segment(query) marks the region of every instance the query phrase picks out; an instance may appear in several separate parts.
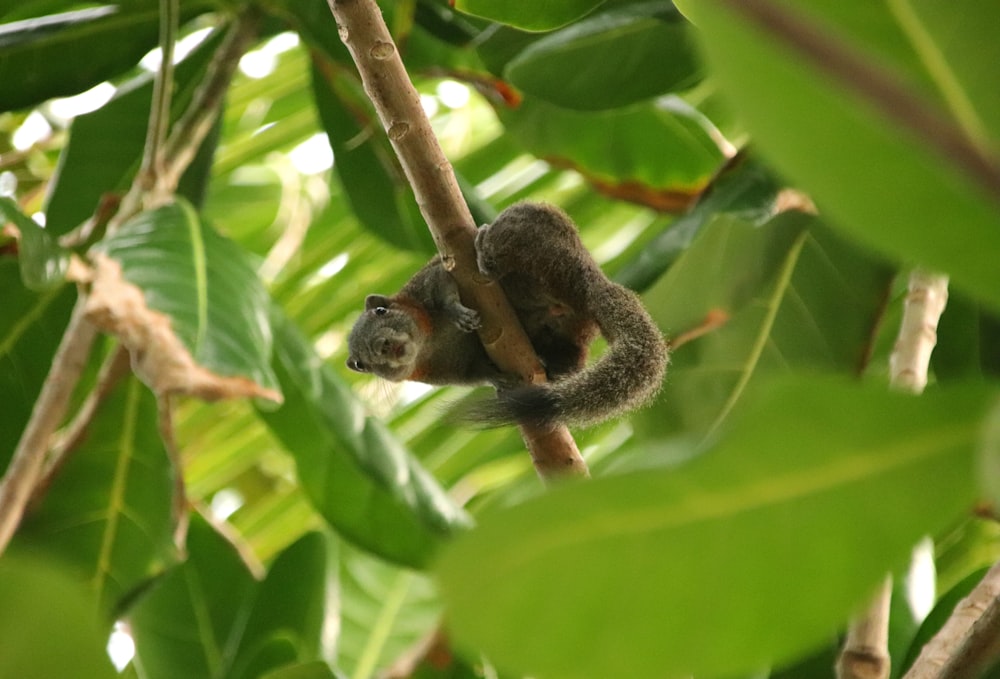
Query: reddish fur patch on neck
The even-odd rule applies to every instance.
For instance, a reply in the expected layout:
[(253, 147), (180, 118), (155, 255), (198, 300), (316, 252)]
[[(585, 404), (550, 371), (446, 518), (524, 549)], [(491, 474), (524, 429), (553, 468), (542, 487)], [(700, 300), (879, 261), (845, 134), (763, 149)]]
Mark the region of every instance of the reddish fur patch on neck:
[(430, 316), (422, 304), (408, 297), (398, 297), (395, 301), (399, 306), (403, 307), (410, 316), (411, 316), (421, 332), (427, 335), (431, 334), (433, 330), (433, 323)]

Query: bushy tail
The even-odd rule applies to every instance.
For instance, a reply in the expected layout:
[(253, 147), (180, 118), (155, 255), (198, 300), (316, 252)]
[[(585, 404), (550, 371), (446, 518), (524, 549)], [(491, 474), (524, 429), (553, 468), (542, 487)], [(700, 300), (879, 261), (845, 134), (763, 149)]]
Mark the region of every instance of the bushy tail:
[(466, 418), (489, 426), (519, 421), (541, 426), (551, 426), (558, 423), (573, 425), (592, 425), (645, 405), (659, 391), (668, 362), (668, 351), (662, 335), (635, 295), (623, 287), (606, 279), (602, 285), (588, 293), (588, 310), (599, 326), (608, 343), (608, 348), (598, 361), (581, 371), (545, 385), (522, 386), (498, 391), (496, 400), (478, 402), (468, 409)]

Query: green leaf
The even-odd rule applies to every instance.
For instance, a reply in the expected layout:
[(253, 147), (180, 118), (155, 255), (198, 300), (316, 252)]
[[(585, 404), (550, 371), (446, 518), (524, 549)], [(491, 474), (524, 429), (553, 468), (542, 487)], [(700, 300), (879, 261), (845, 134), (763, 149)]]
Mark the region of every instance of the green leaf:
[[(170, 317), (172, 331), (179, 338), (198, 364), (224, 377), (247, 377), (262, 389), (276, 393), (277, 381), (270, 367), (272, 338), (267, 316), (269, 298), (243, 250), (202, 223), (190, 205), (179, 198), (172, 204), (137, 215), (94, 249), (119, 262), (125, 280), (142, 290), (147, 306)], [(258, 390), (255, 394), (275, 398)]]
[(676, 350), (659, 407), (637, 413), (633, 421), (661, 436), (680, 432), (703, 433), (719, 426), (740, 400), (748, 387), (762, 376), (803, 370), (858, 375), (865, 366), (894, 272), (829, 231), (821, 221), (801, 213), (785, 213), (758, 227), (733, 215), (717, 215), (644, 298), (652, 315), (667, 333), (677, 336), (715, 317), (723, 321), (722, 325)]
[(17, 543), (55, 554), (71, 565), (93, 591), (107, 620), (112, 620), (136, 591), (178, 559), (173, 540), (174, 520), (171, 509), (175, 477), (157, 427), (157, 404), (152, 394), (136, 379), (129, 376), (108, 395), (88, 428), (87, 436), (71, 454), (49, 488), (39, 509), (30, 515), (18, 535)]
[(701, 65), (687, 23), (672, 6), (658, 1), (631, 5), (596, 14), (533, 42), (506, 66), (505, 76), (512, 84), (530, 94), (562, 107), (580, 110), (599, 110), (619, 107), (673, 91), (686, 89), (701, 80)]
[(733, 2), (686, 2), (681, 6), (698, 24), (715, 76), (743, 119), (762, 153), (772, 159), (778, 169), (810, 193), (833, 224), (855, 239), (899, 260), (909, 260), (950, 274), (955, 285), (1000, 309), (1000, 271), (992, 254), (1000, 250), (1000, 168), (994, 150), (1000, 146), (1000, 130), (994, 72), (990, 65), (1000, 58), (996, 41), (983, 26), (1000, 22), (1000, 8), (992, 3), (965, 2), (939, 10), (924, 9), (931, 3), (851, 4), (814, 0), (807, 3), (767, 2), (771, 17), (756, 13), (756, 7)]
[(4, 641), (4, 652), (0, 654), (0, 676), (24, 679), (50, 679), (54, 677), (86, 677), (90, 679), (113, 679), (117, 676), (104, 649), (107, 642), (107, 625), (99, 620), (88, 592), (68, 574), (46, 561), (8, 553), (0, 562), (0, 636)]
[(342, 535), (379, 556), (410, 566), (423, 566), (443, 538), (469, 523), (466, 515), (377, 419), (368, 417), (349, 389), (319, 357), (298, 330), (276, 309), (271, 320), (276, 332), (275, 365), (286, 402), (275, 411), (258, 410), (261, 417), (295, 458), (300, 482), (319, 513)]
[[(314, 65), (312, 82), (315, 102), (335, 155), (334, 168), (355, 214), (368, 230), (395, 246), (429, 253), (434, 252), (433, 240), (422, 219), (411, 188), (402, 172), (397, 166), (395, 156), (370, 106), (357, 87), (343, 72)], [(358, 116), (370, 116), (362, 121)]]
[(455, 0), (454, 7), (459, 11), (531, 31), (541, 31), (554, 29), (569, 23), (585, 15), (602, 4), (606, 0), (549, 0), (545, 2), (527, 3), (517, 0)]
[(21, 266), (21, 276), (25, 286), (31, 289), (41, 291), (55, 287), (63, 283), (69, 260), (68, 253), (58, 245), (45, 229), (22, 213), (15, 202), (9, 198), (0, 196), (0, 215), (14, 223), (21, 235), (19, 258)]
[(440, 623), (441, 607), (434, 584), (427, 575), (398, 567), (354, 549), (343, 549), (341, 564), (341, 641), (337, 664), (353, 677), (382, 676), (397, 660), (426, 639)]
[(613, 197), (630, 200), (658, 209), (677, 212), (686, 209), (705, 187), (724, 161), (724, 156), (713, 138), (711, 123), (689, 105), (672, 96), (639, 106), (604, 112), (581, 112), (564, 109), (527, 97), (518, 109), (499, 113), (508, 130), (531, 153), (559, 167), (569, 167), (581, 173), (600, 191)]
[(4, 313), (0, 315), (0, 393), (4, 394), (4, 407), (0, 409), (0, 467), (5, 468), (27, 422), (69, 318), (76, 295), (74, 287), (68, 285), (38, 293), (29, 290), (23, 286), (18, 264), (15, 260), (0, 256), (0, 288), (3, 292)]
[(644, 290), (650, 286), (683, 255), (702, 231), (721, 213), (732, 214), (754, 226), (763, 225), (773, 217), (779, 184), (770, 172), (755, 160), (745, 158), (725, 167), (701, 196), (697, 204), (651, 241), (613, 277), (617, 282), (635, 290)]
[[(0, 80), (8, 84), (0, 94), (0, 110), (13, 110), (27, 107), (54, 97), (76, 94), (124, 72), (136, 64), (140, 58), (157, 44), (159, 19), (156, 3), (144, 2), (113, 6), (108, 5), (9, 23), (0, 27)], [(88, 55), (86, 59), (68, 58), (69, 50)]]
[(681, 468), (664, 468), (558, 487), (540, 498), (483, 517), (478, 527), (449, 544), (436, 566), (449, 623), (458, 641), (480, 648), (498, 664), (556, 679), (598, 677), (729, 676), (797, 658), (830, 638), (888, 571), (904, 566), (917, 539), (941, 530), (970, 506), (976, 495), (973, 457), (987, 396), (978, 387), (942, 390), (915, 397), (850, 383), (799, 379), (768, 391), (748, 409), (717, 447)]
[[(327, 544), (319, 534), (309, 534), (280, 554), (262, 582), (258, 583), (235, 549), (201, 518), (194, 516), (188, 536), (188, 560), (163, 577), (132, 610), (127, 618), (136, 644), (136, 661), (148, 679), (183, 677), (256, 677), (268, 670), (291, 663), (316, 660), (321, 641), (322, 625), (329, 603), (327, 591)], [(268, 653), (280, 647), (278, 656)]]
[[(76, 117), (71, 125), (69, 139), (50, 187), (46, 207), (47, 229), (56, 236), (66, 233), (91, 216), (106, 193), (124, 192), (130, 184), (142, 157), (152, 96), (152, 76), (145, 74), (120, 87), (113, 99), (95, 111)], [(217, 30), (175, 68), (175, 91), (172, 101), (172, 116), (175, 120), (189, 101), (222, 38), (222, 32)], [(196, 203), (202, 187), (189, 185), (189, 175), (202, 175), (204, 162), (212, 160), (199, 153), (199, 158), (187, 171), (180, 184), (192, 193), (182, 193)]]

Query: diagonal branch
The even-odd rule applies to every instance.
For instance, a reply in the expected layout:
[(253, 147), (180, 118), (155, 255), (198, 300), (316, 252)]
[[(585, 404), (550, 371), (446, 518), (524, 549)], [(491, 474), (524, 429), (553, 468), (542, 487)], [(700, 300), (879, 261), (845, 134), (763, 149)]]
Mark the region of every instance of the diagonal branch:
[(41, 475), (45, 458), (52, 435), (66, 414), (71, 394), (81, 375), (97, 333), (96, 329), (85, 317), (85, 298), (81, 295), (76, 304), (39, 396), (7, 470), (0, 484), (0, 555), (4, 551), (17, 528)]
[[(457, 282), (463, 302), (480, 312), (482, 320), (480, 337), (491, 359), (505, 371), (519, 376), (526, 382), (544, 381), (544, 372), (514, 312), (498, 284), (483, 277), (478, 270), (474, 251), (475, 223), (461, 193), (451, 166), (439, 145), (375, 0), (327, 0), (338, 25), (341, 38), (352, 54), (367, 92), (398, 156), (446, 267)], [(587, 468), (565, 426), (551, 431), (522, 426), (521, 430), (538, 473), (545, 480), (567, 475), (587, 476)]]

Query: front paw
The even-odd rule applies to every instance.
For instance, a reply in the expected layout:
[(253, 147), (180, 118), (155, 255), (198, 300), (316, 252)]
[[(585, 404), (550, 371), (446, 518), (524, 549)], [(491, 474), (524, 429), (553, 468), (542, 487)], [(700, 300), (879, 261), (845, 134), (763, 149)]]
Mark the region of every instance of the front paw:
[(455, 310), (454, 321), (457, 327), (464, 332), (472, 332), (478, 329), (481, 325), (480, 316), (475, 310), (461, 306)]

